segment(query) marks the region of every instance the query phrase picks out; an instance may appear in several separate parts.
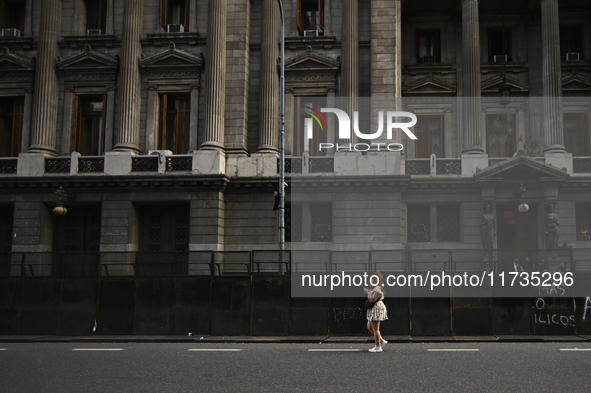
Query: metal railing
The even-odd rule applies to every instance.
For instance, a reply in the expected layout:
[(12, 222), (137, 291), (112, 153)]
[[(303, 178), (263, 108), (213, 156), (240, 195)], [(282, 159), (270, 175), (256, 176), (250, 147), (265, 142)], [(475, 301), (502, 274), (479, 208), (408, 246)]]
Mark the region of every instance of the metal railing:
[(488, 250), (436, 249), (351, 251), (285, 251), (282, 259), (279, 250), (225, 251), (200, 251), (168, 253), (120, 252), (79, 253), (0, 253), (0, 278), (19, 277), (53, 277), (57, 278), (98, 277), (169, 277), (202, 276), (288, 275), (292, 272), (311, 271), (333, 273), (341, 271), (368, 272), (377, 270), (389, 272), (464, 271), (499, 271), (505, 269), (517, 256), (525, 270), (534, 270), (544, 263), (552, 272), (561, 267), (564, 271), (591, 272), (591, 249), (565, 247), (554, 250), (528, 249)]

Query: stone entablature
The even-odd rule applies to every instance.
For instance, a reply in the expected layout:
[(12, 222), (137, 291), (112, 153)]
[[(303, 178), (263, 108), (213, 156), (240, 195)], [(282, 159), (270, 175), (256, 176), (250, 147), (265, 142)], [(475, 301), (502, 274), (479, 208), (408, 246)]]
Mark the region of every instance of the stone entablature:
[(294, 90), (301, 89), (310, 89), (315, 88), (336, 89), (337, 79), (337, 75), (340, 68), (340, 61), (332, 59), (319, 53), (308, 50), (307, 52), (286, 61), (285, 64), (285, 81), (286, 89)]
[(34, 60), (15, 53), (11, 53), (7, 47), (3, 47), (0, 56), (0, 83), (2, 83), (1, 89), (10, 86), (22, 88), (25, 87), (32, 88), (35, 76), (35, 64)]
[(161, 52), (149, 57), (141, 58), (140, 64), (150, 84), (166, 83), (171, 84), (180, 83), (185, 84), (189, 83), (198, 84), (200, 80), (200, 75), (204, 65), (204, 61), (203, 54), (196, 55), (176, 48), (174, 44), (170, 42), (169, 49)]

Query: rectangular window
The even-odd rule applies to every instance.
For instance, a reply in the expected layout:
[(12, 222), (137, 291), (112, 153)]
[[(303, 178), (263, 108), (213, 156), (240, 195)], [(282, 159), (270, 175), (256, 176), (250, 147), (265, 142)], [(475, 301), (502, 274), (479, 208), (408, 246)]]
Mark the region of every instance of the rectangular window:
[(459, 220), (460, 216), (459, 205), (437, 205), (437, 241), (442, 242), (460, 242), (460, 222)]
[[(308, 114), (309, 110), (304, 107), (313, 108), (320, 111), (322, 103), (325, 103), (325, 97), (311, 98), (296, 97), (295, 127), (293, 145), (293, 156), (301, 156), (305, 151), (312, 156), (325, 156), (327, 149), (319, 150), (319, 143), (327, 143), (327, 132), (326, 127), (323, 127)], [(312, 132), (312, 139), (308, 139), (306, 132), (307, 128), (311, 128)]]
[(159, 149), (164, 150), (169, 150), (176, 154), (186, 154), (189, 149), (190, 123), (190, 95), (173, 96), (175, 95), (162, 94), (160, 106), (161, 112), (159, 143)]
[(17, 157), (21, 149), (23, 119), (24, 103), (24, 99), (20, 98), (8, 98), (6, 99), (0, 99), (0, 157)]
[(187, 252), (189, 247), (189, 225), (190, 209), (189, 205), (183, 204), (181, 205), (163, 205), (143, 206), (139, 209), (140, 231), (140, 251), (148, 253), (171, 252)]
[(428, 205), (408, 205), (407, 214), (407, 219), (408, 223), (407, 230), (407, 237), (408, 242), (430, 242), (430, 210)]
[(429, 158), (431, 154), (435, 154), (439, 158), (444, 157), (443, 144), (443, 116), (417, 116), (417, 122), (414, 129), (414, 132), (418, 139), (415, 142), (415, 158)]
[(576, 213), (576, 227), (577, 241), (591, 241), (591, 203), (576, 203), (575, 207)]
[[(300, 242), (304, 241), (315, 242), (332, 242), (332, 203), (318, 203), (305, 205), (296, 203), (286, 205), (285, 216), (286, 233), (285, 237), (287, 242)], [(306, 222), (306, 228), (303, 227)]]
[(298, 0), (298, 29), (300, 35), (305, 35), (305, 31), (316, 31), (318, 35), (323, 35), (324, 30), (323, 19), (323, 0)]
[(502, 56), (506, 56), (506, 61), (508, 62), (512, 61), (512, 51), (511, 28), (488, 28), (488, 62), (505, 62), (505, 58)]
[[(560, 44), (561, 60), (567, 60), (567, 54), (574, 54), (578, 52), (579, 60), (583, 60), (582, 51), (583, 43), (583, 39), (582, 28), (579, 26), (565, 26), (560, 28)], [(570, 56), (569, 60), (576, 60)]]
[(105, 34), (106, 30), (107, 2), (106, 0), (85, 0), (86, 10), (86, 25), (87, 33), (92, 34), (96, 34), (100, 29), (100, 34)]
[(94, 95), (90, 96), (76, 96), (75, 103), (75, 107), (76, 115), (72, 146), (73, 150), (79, 153), (83, 156), (96, 156), (104, 154), (104, 140), (106, 99), (106, 95)]
[(440, 30), (416, 30), (416, 49), (417, 63), (421, 64), (426, 63), (440, 63)]
[(101, 205), (92, 206), (68, 205), (67, 207), (68, 213), (63, 216), (56, 216), (54, 219), (54, 251), (61, 253), (98, 253), (100, 248), (101, 224)]
[(176, 25), (174, 26), (182, 25), (185, 30), (173, 32), (181, 32), (188, 31), (189, 21), (189, 10), (190, 0), (160, 0), (160, 24), (166, 29), (168, 25)]
[(514, 136), (515, 132), (515, 114), (507, 113), (505, 114), (488, 114), (486, 117), (486, 130), (487, 152), (490, 158), (510, 157), (514, 154), (515, 146), (515, 140)]
[[(460, 242), (460, 207), (458, 204), (448, 205), (440, 205), (434, 206), (409, 204), (407, 208), (407, 242)], [(438, 226), (435, 228), (431, 228), (431, 224)], [(431, 216), (432, 213), (435, 217)]]
[[(7, 29), (11, 30), (14, 29), (19, 30), (20, 36), (24, 35), (25, 28), (26, 0), (0, 0), (0, 29)], [(14, 36), (14, 33), (10, 32), (4, 32), (4, 36)]]
[(589, 127), (588, 114), (582, 113), (566, 113), (564, 116), (564, 141), (566, 150), (574, 156), (577, 157), (590, 155), (589, 143)]

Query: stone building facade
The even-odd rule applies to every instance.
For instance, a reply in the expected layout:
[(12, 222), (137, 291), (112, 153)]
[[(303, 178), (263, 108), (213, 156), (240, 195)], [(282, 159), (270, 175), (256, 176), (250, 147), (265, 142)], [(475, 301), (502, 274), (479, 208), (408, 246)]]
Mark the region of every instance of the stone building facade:
[[(589, 131), (591, 72), (591, 6), (579, 1), (537, 0), (514, 2), (475, 1), (284, 0), (287, 180), (317, 173), (331, 190), (349, 181), (373, 192), (374, 200), (350, 197), (330, 201), (319, 188), (297, 203), (287, 200), (288, 212), (297, 212), (288, 222), (287, 250), (307, 247), (337, 250), (484, 250), (481, 226), (484, 204), (489, 203), (497, 225), (492, 245), (495, 249), (546, 249), (545, 221), (547, 204), (553, 204), (560, 221), (558, 244), (580, 250), (591, 245), (591, 160)], [(0, 102), (2, 106), (0, 197), (3, 253), (101, 253), (101, 262), (134, 262), (132, 253), (278, 250), (278, 214), (272, 210), (278, 179), (279, 125), (279, 8), (276, 0), (1, 0)], [(308, 150), (303, 143), (303, 122), (299, 109), (313, 97), (330, 100), (342, 97), (402, 98), (404, 109), (417, 114), (416, 141), (402, 137), (403, 153), (376, 152), (328, 153)], [(527, 101), (547, 97), (572, 97), (575, 103), (564, 109), (551, 100), (543, 110)], [(61, 200), (69, 211), (65, 217), (53, 214), (59, 185), (75, 198)], [(350, 223), (361, 215), (376, 229), (373, 235), (361, 236)], [(512, 100), (505, 106), (496, 105), (500, 90), (508, 85)], [(530, 206), (527, 215), (517, 212), (521, 198)], [(334, 132), (323, 136), (326, 142), (338, 142)]]

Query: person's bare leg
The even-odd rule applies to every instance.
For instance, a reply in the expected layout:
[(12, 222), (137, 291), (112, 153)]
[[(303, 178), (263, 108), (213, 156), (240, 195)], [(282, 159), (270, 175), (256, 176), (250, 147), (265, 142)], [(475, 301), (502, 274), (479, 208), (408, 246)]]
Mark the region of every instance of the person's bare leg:
[(379, 326), (380, 322), (378, 321), (372, 321), (372, 327), (374, 335), (375, 346), (378, 347), (380, 347), (381, 341), (381, 336), (379, 330)]

